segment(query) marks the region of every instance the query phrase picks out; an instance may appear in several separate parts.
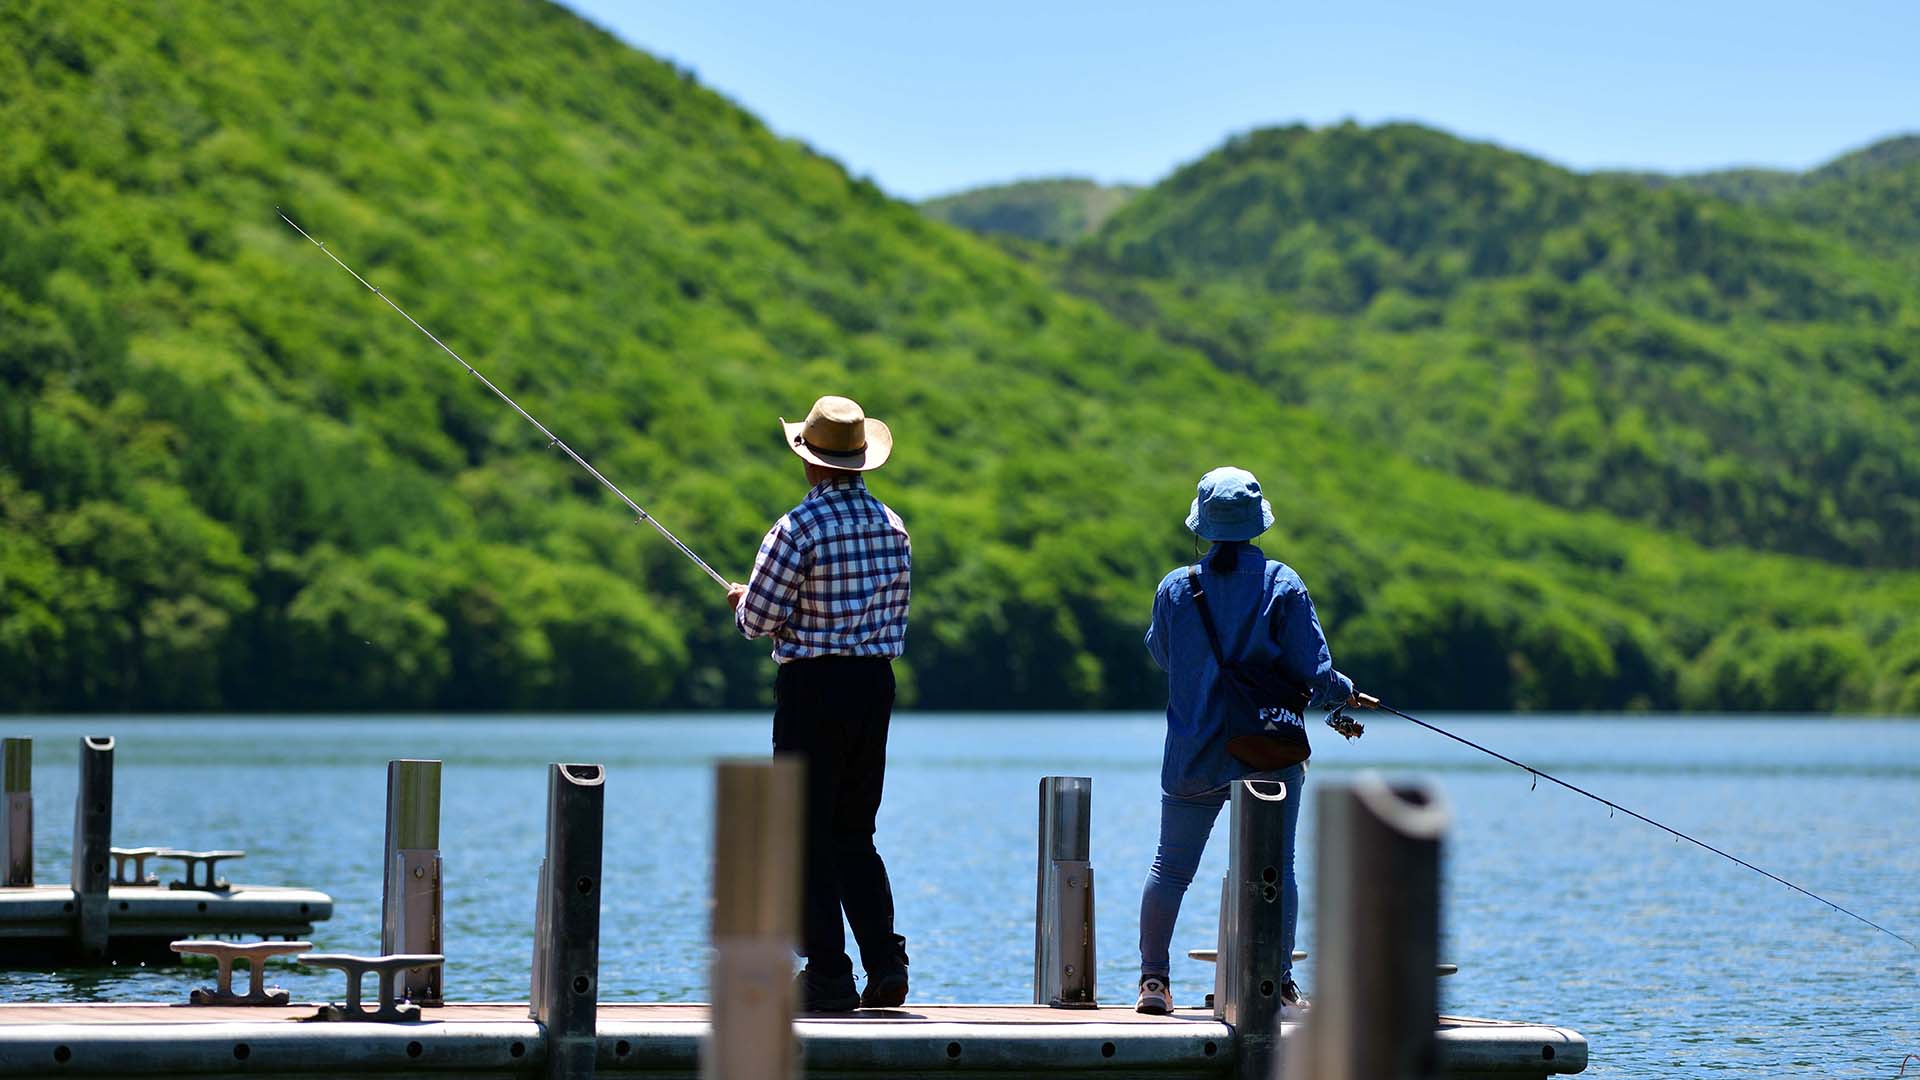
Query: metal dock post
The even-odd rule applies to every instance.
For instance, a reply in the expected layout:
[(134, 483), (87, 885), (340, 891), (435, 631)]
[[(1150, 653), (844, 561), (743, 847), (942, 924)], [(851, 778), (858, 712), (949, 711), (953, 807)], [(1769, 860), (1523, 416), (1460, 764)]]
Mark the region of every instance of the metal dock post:
[(1218, 955), (1216, 1013), (1234, 1029), (1238, 1049), (1235, 1076), (1244, 1080), (1267, 1080), (1275, 1071), (1281, 1036), (1280, 983), (1292, 959), (1283, 942), (1286, 918), (1282, 867), (1289, 856), (1283, 825), (1284, 801), (1292, 795), (1285, 783), (1272, 780), (1244, 779), (1233, 783), (1230, 795), (1230, 840)]
[(1058, 1007), (1096, 1008), (1095, 915), (1090, 857), (1091, 777), (1049, 776), (1039, 780), (1039, 804), (1034, 1003)]
[(776, 756), (772, 761), (723, 761), (716, 768), (712, 938), (714, 949), (711, 983), (712, 1008), (710, 1032), (701, 1062), (704, 1080), (786, 1080), (794, 1075), (793, 990), (792, 957), (799, 919), (804, 766), (796, 760)]
[[(404, 759), (390, 761), (388, 775), (381, 950), (383, 954), (444, 954), (441, 860), (439, 849), (441, 761)], [(408, 969), (399, 977), (398, 997), (426, 1007), (443, 1004), (443, 965)]]
[(108, 956), (114, 739), (110, 737), (82, 737), (76, 798), (71, 880), (76, 902), (74, 944), (79, 957), (86, 962), (105, 962)]
[(3, 779), (4, 802), (0, 802), (0, 857), (0, 887), (33, 886), (33, 803), (31, 791), (31, 738), (4, 738), (3, 764), (0, 768)]
[(591, 1080), (598, 1050), (596, 1033), (605, 768), (598, 764), (554, 764), (549, 769), (546, 850), (540, 874), (530, 1016), (543, 1027), (547, 1046), (546, 1075), (550, 1080)]
[(1419, 783), (1389, 783), (1377, 774), (1363, 773), (1350, 783), (1323, 786), (1318, 797), (1316, 892), (1319, 986), (1301, 1043), (1286, 1062), (1297, 1074), (1327, 1080), (1424, 1080), (1438, 1075), (1436, 958), (1439, 927), (1441, 845), (1451, 814), (1436, 790)]

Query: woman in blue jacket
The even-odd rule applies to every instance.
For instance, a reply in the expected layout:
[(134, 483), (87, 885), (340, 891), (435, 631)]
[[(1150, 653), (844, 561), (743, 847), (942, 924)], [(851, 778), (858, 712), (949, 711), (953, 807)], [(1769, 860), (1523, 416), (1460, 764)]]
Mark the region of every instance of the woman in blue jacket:
[[(1253, 775), (1286, 783), (1283, 820), (1287, 843), (1282, 894), (1286, 917), (1282, 955), (1292, 956), (1299, 893), (1291, 855), (1306, 771), (1304, 762), (1276, 772), (1257, 773), (1227, 752), (1227, 717), (1253, 710), (1237, 690), (1219, 677), (1219, 667), (1195, 602), (1188, 566), (1171, 571), (1158, 586), (1145, 643), (1155, 662), (1168, 673), (1167, 729), (1161, 778), (1162, 804), (1158, 850), (1143, 891), (1140, 920), (1141, 975), (1137, 1011), (1163, 1014), (1171, 1008), (1169, 947), (1180, 904), (1196, 870), (1213, 825), (1234, 781)], [(1273, 513), (1252, 473), (1224, 466), (1202, 476), (1186, 525), (1199, 537), (1214, 542), (1199, 572), (1223, 656), (1242, 663), (1279, 664), (1309, 690), (1309, 708), (1357, 702), (1352, 681), (1335, 669), (1304, 582), (1290, 567), (1269, 559), (1249, 541), (1273, 525)], [(1283, 976), (1280, 999), (1293, 1014), (1307, 1006), (1289, 971)], [(1305, 724), (1299, 714), (1280, 712), (1275, 722)]]

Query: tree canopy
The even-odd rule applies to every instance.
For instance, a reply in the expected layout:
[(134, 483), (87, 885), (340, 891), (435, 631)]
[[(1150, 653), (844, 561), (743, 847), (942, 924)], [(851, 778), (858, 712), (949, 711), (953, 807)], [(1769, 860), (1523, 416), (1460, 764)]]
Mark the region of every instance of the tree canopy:
[[(1592, 230), (1553, 174), (1505, 157), (1494, 178), (1554, 223), (1476, 241), (1459, 221), (1391, 223), (1391, 205), (1317, 225), (1333, 245), (1273, 267), (1246, 256), (1205, 287), (1172, 275), (1200, 256), (1155, 239), (1154, 216), (1192, 197), (1194, 174), (1144, 195), (1079, 252), (1009, 252), (928, 218), (653, 59), (549, 3), (23, 3), (0, 9), (0, 686), (10, 709), (483, 709), (756, 706), (767, 696), (765, 644), (739, 641), (717, 588), (383, 304), (277, 220), (284, 208), (725, 571), (743, 577), (764, 528), (805, 489), (774, 424), (825, 392), (853, 395), (901, 436), (894, 460), (872, 480), (915, 535), (914, 609), (902, 698), (925, 707), (1158, 707), (1163, 686), (1140, 644), (1155, 581), (1195, 552), (1180, 522), (1199, 474), (1230, 461), (1265, 479), (1283, 521), (1262, 543), (1309, 581), (1341, 665), (1368, 687), (1423, 707), (1920, 708), (1919, 578), (1879, 540), (1824, 524), (1809, 534), (1861, 567), (1686, 539), (1690, 521), (1542, 491), (1377, 433), (1478, 381), (1490, 400), (1486, 462), (1529, 420), (1532, 457), (1578, 471), (1578, 446), (1618, 444), (1646, 475), (1686, 474), (1667, 433), (1681, 419), (1718, 491), (1768, 521), (1780, 496), (1722, 477), (1721, 418), (1770, 384), (1744, 372), (1792, 347), (1836, 374), (1803, 383), (1818, 407), (1879, 388), (1890, 421), (1912, 407), (1908, 294), (1876, 263), (1823, 234), (1677, 195), (1641, 192)], [(1709, 357), (1672, 409), (1641, 402), (1635, 437), (1594, 342), (1628, 342), (1650, 382), (1654, 356)], [(1806, 420), (1835, 458), (1881, 453), (1864, 426)], [(1306, 356), (1352, 384), (1336, 402), (1304, 377)], [(1893, 491), (1912, 459), (1892, 454), (1862, 489)], [(1830, 492), (1833, 522), (1867, 522), (1844, 487)], [(1487, 364), (1410, 366), (1431, 345)], [(1401, 414), (1378, 414), (1373, 382), (1400, 388)], [(1507, 221), (1509, 199), (1479, 191), (1474, 211)], [(1701, 250), (1671, 251), (1667, 228), (1692, 229)], [(1209, 261), (1235, 252), (1225, 235), (1197, 248)], [(1297, 230), (1272, 228), (1267, 256)]]
[(1141, 195), (1069, 254), (1063, 280), (1133, 323), (1196, 347), (1290, 402), (1367, 417), (1361, 437), (1466, 478), (1573, 508), (1594, 508), (1720, 545), (1739, 545), (1864, 566), (1915, 568), (1920, 558), (1920, 283), (1885, 253), (1898, 243), (1858, 243), (1860, 237), (1914, 234), (1920, 168), (1894, 153), (1854, 155), (1809, 176), (1809, 186), (1764, 205), (1744, 205), (1677, 183), (1656, 187), (1629, 176), (1577, 174), (1526, 156), (1411, 125), (1348, 126), (1261, 130), (1237, 139)]

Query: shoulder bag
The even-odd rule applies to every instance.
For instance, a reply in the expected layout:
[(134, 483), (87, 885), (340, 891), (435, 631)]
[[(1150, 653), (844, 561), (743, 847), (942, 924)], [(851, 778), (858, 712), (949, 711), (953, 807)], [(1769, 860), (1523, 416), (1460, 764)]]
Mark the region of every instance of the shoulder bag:
[(1227, 750), (1233, 757), (1257, 771), (1280, 770), (1307, 760), (1311, 752), (1303, 715), (1311, 696), (1309, 691), (1276, 661), (1270, 664), (1249, 664), (1225, 658), (1208, 604), (1198, 564), (1189, 567), (1189, 578), (1195, 602), (1224, 683), (1247, 705), (1246, 711), (1230, 714), (1226, 724)]

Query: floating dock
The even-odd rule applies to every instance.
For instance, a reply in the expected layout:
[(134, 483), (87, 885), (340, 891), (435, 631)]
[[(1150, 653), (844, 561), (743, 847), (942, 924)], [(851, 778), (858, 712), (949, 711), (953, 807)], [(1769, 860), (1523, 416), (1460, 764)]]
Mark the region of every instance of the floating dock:
[[(53, 1073), (96, 1077), (236, 1073), (289, 1077), (455, 1071), (464, 1076), (527, 1077), (545, 1074), (546, 1038), (525, 1004), (454, 1004), (424, 1011), (421, 1022), (397, 1023), (314, 1023), (317, 1005), (269, 1008), (131, 1004), (0, 1006), (0, 1074)], [(1059, 1009), (1042, 1006), (909, 1006), (837, 1017), (798, 1017), (792, 1025), (807, 1078), (989, 1073), (1002, 1076), (1203, 1078), (1233, 1075), (1237, 1048), (1234, 1030), (1207, 1011), (1181, 1009), (1168, 1017), (1146, 1017), (1127, 1008)], [(1539, 1078), (1580, 1072), (1587, 1064), (1587, 1040), (1566, 1028), (1442, 1016), (1437, 1029), (1440, 1069), (1449, 1078)], [(695, 1078), (711, 1019), (706, 1005), (602, 1003), (598, 1006), (596, 1072)], [(1297, 1027), (1283, 1024), (1283, 1042)]]
[[(333, 902), (325, 893), (299, 888), (234, 884), (221, 891), (144, 886), (111, 887), (106, 894), (112, 958), (176, 961), (168, 946), (172, 940), (241, 933), (254, 937), (298, 939), (312, 935), (314, 923), (331, 917)], [(31, 886), (0, 889), (0, 967), (46, 964), (70, 953), (78, 904), (74, 890), (65, 886)]]
[[(73, 849), (70, 885), (37, 884), (34, 879), (34, 812), (31, 739), (6, 738), (3, 746), (4, 801), (0, 801), (0, 967), (144, 961), (174, 962), (171, 940), (225, 935), (291, 939), (310, 936), (314, 923), (331, 917), (333, 904), (327, 894), (310, 889), (228, 883), (219, 873), (220, 863), (245, 857), (245, 851), (112, 846), (114, 740), (108, 736), (80, 739), (79, 774), (74, 806)], [(163, 882), (146, 868), (149, 861), (181, 863), (179, 880)]]

